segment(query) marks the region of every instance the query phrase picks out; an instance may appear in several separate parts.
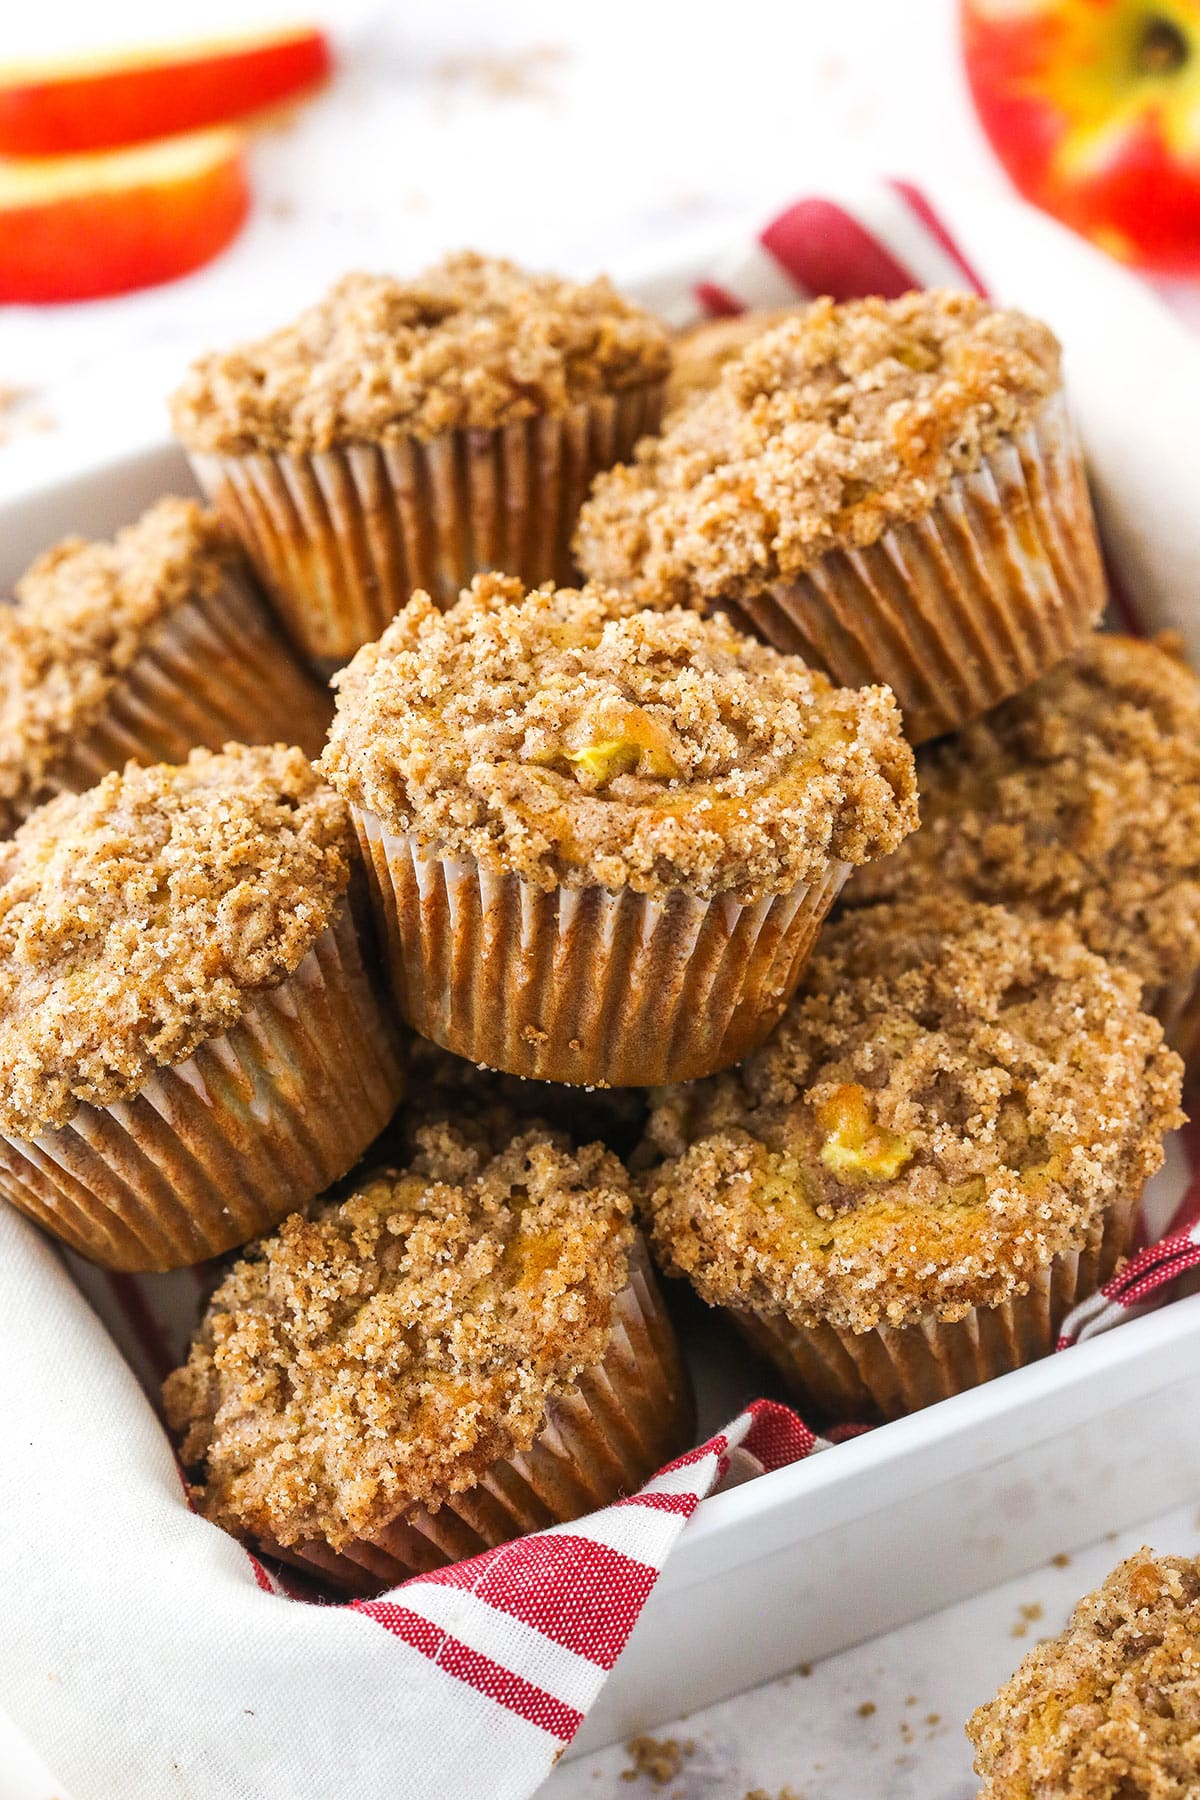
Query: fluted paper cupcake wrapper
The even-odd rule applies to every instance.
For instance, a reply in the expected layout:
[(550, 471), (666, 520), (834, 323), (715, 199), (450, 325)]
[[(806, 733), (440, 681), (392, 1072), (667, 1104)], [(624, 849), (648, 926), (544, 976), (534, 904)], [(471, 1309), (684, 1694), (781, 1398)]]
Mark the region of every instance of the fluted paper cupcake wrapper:
[(892, 528), (867, 548), (831, 551), (799, 580), (779, 584), (728, 609), (776, 649), (798, 654), (847, 687), (886, 682), (897, 696), (910, 742), (918, 743), (954, 729), (1024, 688), (1074, 649), (1098, 620), (1105, 605), (1105, 584), (1081, 449), (1061, 393), (1047, 401), (1029, 427), (1002, 440), (975, 472), (957, 476), (924, 516)]
[(897, 1418), (1047, 1355), (1054, 1349), (1062, 1322), (1076, 1304), (1102, 1287), (1131, 1249), (1142, 1195), (1125, 1198), (1094, 1223), (1080, 1249), (1060, 1253), (1036, 1276), (1026, 1294), (1015, 1294), (995, 1307), (977, 1307), (954, 1323), (929, 1317), (906, 1327), (883, 1326), (857, 1334), (826, 1324), (811, 1329), (795, 1325), (784, 1316), (736, 1311), (731, 1315), (746, 1339), (778, 1368), (791, 1391), (816, 1414), (843, 1422)]
[(459, 429), (425, 442), (416, 438), (341, 447), (309, 454), (191, 455), (195, 473), (206, 494), (239, 535), (296, 646), (324, 676), (344, 665), (361, 644), (375, 640), (418, 587), (447, 607), (477, 571), (498, 570), (534, 585), (549, 580), (563, 584), (574, 578), (569, 539), (594, 474), (628, 457), (639, 437), (658, 428), (664, 388), (660, 381), (578, 404), (559, 417), (536, 416), (494, 429)]
[(703, 1076), (736, 1063), (768, 1035), (796, 986), (824, 919), (848, 873), (847, 864), (830, 863), (819, 880), (746, 907), (725, 895), (706, 902), (679, 891), (660, 901), (628, 890), (614, 895), (595, 887), (544, 891), (470, 861), (423, 856), (412, 837), (390, 833), (373, 813), (352, 809), (384, 935), (398, 1008), (417, 1032), (470, 1061), (525, 1077), (577, 1085), (642, 1087)]
[(348, 902), (294, 973), (277, 987), (254, 996), (236, 1027), (204, 1043), (185, 1061), (152, 1074), (133, 1099), (102, 1107), (82, 1103), (67, 1125), (28, 1139), (0, 1135), (0, 1194), (83, 1255), (113, 1270), (146, 1271), (184, 1267), (241, 1245), (302, 1206), (347, 1172), (388, 1122), (402, 1092), (402, 1066), (395, 1032), (369, 981)]
[(281, 640), (264, 606), (242, 579), (230, 573), (210, 595), (196, 594), (171, 609), (156, 625), (128, 668), (114, 681), (101, 715), (84, 728), (50, 770), (42, 792), (82, 792), (131, 759), (143, 764), (183, 762), (195, 746), (218, 750), (227, 742), (298, 744), (309, 756), (319, 753), (332, 713), (332, 699), (314, 681)]
[(1142, 1007), (1160, 1020), (1168, 1045), (1178, 1053), (1187, 1067), (1189, 1076), (1194, 1076), (1200, 1066), (1200, 970), (1193, 977), (1164, 984), (1143, 994)]
[(357, 1540), (337, 1551), (324, 1542), (307, 1541), (289, 1548), (261, 1539), (258, 1547), (340, 1589), (360, 1595), (374, 1594), (410, 1577), (475, 1555), (527, 1533), (573, 1520), (639, 1488), (657, 1469), (689, 1445), (695, 1423), (690, 1382), (644, 1247), (639, 1239), (631, 1255), (629, 1283), (616, 1302), (612, 1336), (601, 1363), (582, 1373), (572, 1388), (550, 1402), (543, 1428), (529, 1450), (494, 1463), (480, 1482), (432, 1511), (420, 1506), (409, 1508), (371, 1539)]

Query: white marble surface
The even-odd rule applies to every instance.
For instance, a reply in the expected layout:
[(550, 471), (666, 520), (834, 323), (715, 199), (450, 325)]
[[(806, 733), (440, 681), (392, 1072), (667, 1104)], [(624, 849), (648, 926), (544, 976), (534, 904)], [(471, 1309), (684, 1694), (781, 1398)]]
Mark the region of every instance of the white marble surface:
[[(300, 118), (262, 138), (252, 155), (259, 205), (243, 239), (208, 272), (147, 294), (83, 307), (0, 311), (0, 385), (33, 390), (0, 446), (0, 494), (54, 467), (82, 441), (118, 449), (162, 424), (162, 401), (190, 352), (278, 320), (348, 265), (414, 269), (441, 249), (467, 242), (569, 270), (630, 266), (692, 228), (766, 206), (834, 174), (884, 169), (936, 182), (942, 169), (985, 186), (999, 181), (969, 116), (957, 70), (951, 0), (740, 0), (738, 6), (619, 0), (588, 9), (551, 0), (389, 7), (348, 0), (317, 9), (338, 28), (346, 66), (335, 90)], [(962, 1722), (1041, 1632), (1059, 1628), (1071, 1601), (1144, 1537), (1164, 1551), (1200, 1550), (1200, 1519), (1189, 1509), (1049, 1568), (660, 1732), (695, 1742), (677, 1780), (662, 1789), (621, 1781), (625, 1752), (606, 1752), (561, 1767), (544, 1790), (547, 1800), (659, 1792), (690, 1800), (733, 1800), (754, 1788), (817, 1800), (965, 1800), (974, 1792)], [(163, 9), (147, 0), (109, 0), (104, 8), (60, 3), (4, 12), (3, 51), (95, 40), (101, 17), (108, 35), (161, 34)], [(68, 1800), (49, 1773), (0, 1724), (0, 1800)], [(176, 0), (169, 15), (182, 30), (223, 11), (243, 20), (270, 6)], [(1194, 295), (1178, 293), (1177, 304), (1200, 315)]]

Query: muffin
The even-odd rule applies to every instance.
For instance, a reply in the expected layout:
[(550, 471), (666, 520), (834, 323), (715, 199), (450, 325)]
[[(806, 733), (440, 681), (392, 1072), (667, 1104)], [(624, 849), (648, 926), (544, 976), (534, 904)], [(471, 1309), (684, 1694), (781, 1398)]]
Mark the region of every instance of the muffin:
[(709, 391), (716, 385), (725, 366), (745, 349), (747, 345), (768, 331), (797, 317), (806, 310), (805, 304), (771, 310), (746, 312), (731, 316), (701, 320), (679, 331), (673, 339), (671, 369), (667, 385), (665, 411), (668, 415), (700, 393)]
[(1092, 950), (1134, 973), (1143, 985), (1143, 1006), (1161, 1019), (1170, 1041), (1187, 1057), (1200, 1038), (1200, 682), (1167, 644), (1095, 634), (1078, 654), (948, 742), (924, 748), (917, 762), (922, 826), (895, 854), (854, 876), (843, 894), (847, 904), (916, 897), (937, 887), (1067, 920)]
[(596, 1086), (641, 1086), (704, 1074), (737, 1060), (767, 1033), (795, 985), (818, 928), (850, 865), (883, 853), (915, 824), (911, 758), (891, 696), (879, 688), (852, 693), (737, 632), (729, 622), (682, 610), (636, 612), (632, 601), (599, 589), (525, 591), (514, 578), (483, 575), (446, 614), (422, 593), (337, 677), (337, 710), (322, 767), (350, 804), (387, 941), (398, 1010), (418, 1032), (473, 1062), (535, 1079)]
[(1049, 1352), (1070, 1307), (1107, 1280), (1132, 1243), (1143, 1184), (1162, 1161), (1162, 1136), (1179, 1122), (1180, 1060), (1163, 1046), (1159, 1023), (1138, 1011), (1136, 980), (1092, 955), (1064, 925), (1019, 918), (1003, 909), (932, 896), (848, 915), (827, 929), (796, 998), (770, 1041), (734, 1072), (659, 1096), (649, 1126), (650, 1148), (665, 1159), (644, 1178), (652, 1244), (667, 1271), (687, 1277), (707, 1303), (727, 1309), (752, 1343), (772, 1358), (806, 1406), (835, 1419), (893, 1418)]
[(1098, 1590), (1078, 1602), (1066, 1631), (1034, 1648), (992, 1701), (975, 1712), (966, 1729), (976, 1751), (975, 1770), (985, 1781), (978, 1800), (1183, 1800), (1200, 1794), (1200, 1558), (1157, 1557), (1145, 1548), (1119, 1565)]
[(344, 664), (361, 644), (375, 638), (417, 588), (449, 605), (476, 570), (503, 569), (531, 583), (571, 578), (570, 535), (592, 476), (630, 453), (640, 435), (657, 427), (670, 355), (666, 329), (602, 280), (581, 285), (463, 252), (409, 282), (362, 274), (347, 276), (297, 321), (256, 343), (201, 358), (173, 400), (173, 420), (203, 487), (240, 536), (296, 644), (325, 675)]
[(347, 811), (297, 748), (228, 746), (222, 755), (196, 749), (181, 767), (131, 765), (83, 795), (62, 795), (38, 809), (0, 849), (0, 1193), (79, 1252), (114, 1270), (166, 1269), (190, 1264), (243, 1243), (344, 1175), (386, 1124), (402, 1090), (395, 1029), (374, 991), (350, 889), (354, 842)]
[(369, 1176), (348, 1198), (290, 1218), (237, 1265), (217, 1290), (186, 1363), (164, 1385), (168, 1421), (182, 1439), (182, 1460), (197, 1473), (196, 1504), (211, 1521), (342, 1589), (367, 1594), (557, 1522), (571, 1520), (634, 1489), (687, 1443), (692, 1419), (687, 1378), (643, 1248), (631, 1228), (629, 1187), (620, 1161), (595, 1143), (573, 1153), (548, 1129), (532, 1126), (506, 1136), (445, 1124), (424, 1128), (409, 1166)]
[(800, 654), (847, 686), (883, 681), (893, 688), (914, 743), (953, 729), (1027, 685), (1071, 650), (1103, 611), (1104, 582), (1081, 455), (1061, 387), (1059, 346), (1046, 326), (963, 293), (933, 292), (835, 305), (827, 300), (753, 341), (725, 367), (715, 388), (674, 414), (660, 438), (643, 442), (634, 461), (597, 478), (575, 535), (577, 563), (587, 576), (634, 592), (646, 603), (728, 608), (776, 648)]
[(254, 743), (288, 740), (316, 755), (322, 744), (333, 705), (283, 646), (251, 584), (232, 536), (194, 501), (166, 497), (108, 543), (69, 538), (39, 558), (16, 586), (16, 604), (0, 607), (0, 836), (8, 836), (36, 805), (60, 791), (82, 791), (130, 759), (145, 763), (182, 761), (194, 746), (216, 749), (232, 738)]

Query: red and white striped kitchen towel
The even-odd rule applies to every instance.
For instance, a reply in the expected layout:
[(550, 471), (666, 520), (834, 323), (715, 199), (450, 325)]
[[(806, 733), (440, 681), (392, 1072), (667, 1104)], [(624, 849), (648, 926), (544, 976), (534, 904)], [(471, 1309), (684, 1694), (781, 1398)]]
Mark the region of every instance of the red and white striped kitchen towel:
[[(785, 1407), (761, 1400), (634, 1495), (601, 1513), (408, 1583), (376, 1601), (320, 1606), (289, 1597), (289, 1583), (186, 1509), (168, 1443), (132, 1371), (151, 1385), (177, 1352), (197, 1302), (197, 1277), (68, 1277), (61, 1259), (25, 1221), (0, 1208), (0, 1358), (5, 1400), (0, 1425), (0, 1699), (78, 1800), (304, 1800), (354, 1794), (357, 1800), (521, 1800), (535, 1792), (591, 1707), (688, 1519), (727, 1472), (740, 1481), (830, 1448)], [(1200, 354), (1140, 288), (1020, 209), (951, 211), (954, 229), (910, 186), (895, 183), (858, 201), (800, 200), (699, 276), (694, 297), (711, 311), (728, 312), (822, 292), (844, 297), (932, 283), (997, 287), (1047, 317), (1069, 336), (1072, 380), (1116, 562), (1152, 621), (1200, 634), (1179, 599), (1200, 589), (1198, 534), (1166, 550), (1145, 519), (1170, 515), (1199, 464)], [(1200, 1266), (1200, 1178), (1175, 1175), (1173, 1234), (1149, 1247), (1065, 1325), (1064, 1348), (1165, 1297), (1179, 1276)], [(1180, 399), (1161, 394), (1143, 444), (1166, 441), (1181, 468), (1145, 488), (1136, 454), (1147, 408), (1132, 403), (1150, 377), (1137, 358), (1147, 336)], [(1093, 276), (1107, 299), (1103, 331), (1089, 317)], [(1113, 351), (1114, 309), (1133, 363)]]

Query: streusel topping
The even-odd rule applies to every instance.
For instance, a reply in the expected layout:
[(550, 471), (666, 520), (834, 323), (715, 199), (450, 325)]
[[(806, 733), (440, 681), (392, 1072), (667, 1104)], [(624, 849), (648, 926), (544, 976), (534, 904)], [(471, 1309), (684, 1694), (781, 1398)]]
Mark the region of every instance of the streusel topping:
[(131, 1097), (154, 1069), (182, 1062), (201, 1042), (234, 1025), (254, 992), (275, 987), (296, 970), (332, 917), (349, 878), (353, 840), (347, 809), (297, 748), (228, 746), (221, 755), (195, 749), (184, 766), (125, 767), (82, 795), (65, 794), (38, 809), (0, 850), (0, 1131), (28, 1137), (65, 1123), (82, 1100), (100, 1105)]
[(649, 1142), (668, 1160), (646, 1178), (654, 1242), (671, 1271), (686, 1275), (710, 1303), (784, 1314), (801, 1326), (826, 1322), (855, 1331), (910, 1322), (931, 1312), (947, 1321), (1021, 1291), (1055, 1254), (1080, 1244), (1100, 1210), (1139, 1187), (1162, 1161), (1162, 1136), (1178, 1122), (1182, 1064), (1163, 1045), (1160, 1025), (1137, 1010), (1137, 983), (1088, 952), (1065, 927), (929, 894), (920, 902), (850, 914), (824, 932), (795, 999), (771, 1039), (734, 1071), (662, 1092), (650, 1119)]
[(542, 1428), (550, 1401), (605, 1355), (632, 1241), (629, 1189), (621, 1163), (598, 1144), (571, 1153), (554, 1133), (533, 1126), (499, 1146), (477, 1128), (438, 1124), (418, 1133), (419, 1152), (404, 1171), (380, 1173), (342, 1203), (290, 1218), (237, 1265), (218, 1289), (186, 1364), (165, 1385), (168, 1419), (183, 1436), (183, 1461), (202, 1472), (197, 1498), (205, 1514), (228, 1528), (288, 1544), (323, 1537), (336, 1548), (376, 1532), (417, 1503), (432, 1507), (477, 1482), (494, 1461), (528, 1449)]
[(1120, 1565), (1098, 1589), (1078, 1602), (1066, 1631), (1033, 1649), (993, 1700), (973, 1714), (966, 1729), (976, 1751), (975, 1770), (985, 1781), (978, 1800), (1191, 1800), (1200, 1792), (1200, 1559), (1157, 1557), (1145, 1547)]
[(918, 896), (936, 883), (954, 887), (978, 899), (1031, 908), (1044, 916), (1068, 918), (1090, 948), (1138, 974), (1150, 998), (1161, 984), (1190, 980), (1200, 968), (1200, 681), (1167, 646), (1097, 633), (1081, 653), (958, 734), (917, 754), (922, 826), (896, 853), (850, 881), (846, 897), (851, 902)]
[(257, 451), (315, 452), (339, 444), (414, 436), (426, 439), (458, 427), (494, 428), (535, 414), (556, 415), (595, 395), (623, 390), (666, 377), (670, 359), (668, 333), (659, 321), (618, 294), (606, 279), (580, 284), (467, 252), (451, 256), (412, 281), (361, 273), (345, 276), (323, 300), (290, 324), (259, 341), (199, 358), (171, 402), (174, 428), (190, 448), (233, 455)]
[(871, 544), (891, 525), (925, 513), (957, 474), (976, 469), (1002, 436), (1028, 423), (1059, 384), (1059, 345), (1047, 327), (1021, 313), (996, 309), (971, 295), (931, 290), (891, 301), (817, 302), (798, 318), (756, 338), (725, 367), (715, 388), (675, 413), (661, 437), (642, 440), (634, 461), (599, 476), (581, 514), (574, 547), (578, 565), (590, 578), (636, 589), (646, 602), (739, 599), (801, 574), (833, 548)]
[(525, 591), (514, 578), (481, 575), (447, 613), (420, 592), (335, 680), (339, 704), (322, 765), (336, 788), (396, 832), (412, 831), (422, 845), (512, 871), (540, 887), (596, 885), (653, 893), (681, 887), (705, 896), (729, 890), (755, 900), (823, 872), (830, 858), (856, 863), (883, 852), (915, 824), (910, 755), (889, 689), (835, 690), (825, 677), (737, 632), (725, 618), (706, 620), (689, 611), (637, 612), (631, 601), (601, 589)]
[(16, 585), (16, 604), (0, 607), (0, 836), (7, 836), (48, 791), (48, 776), (71, 742), (102, 714), (114, 684), (138, 656), (152, 627), (178, 604), (215, 593), (237, 553), (222, 524), (193, 501), (168, 496), (108, 542), (68, 538), (39, 557)]
[(725, 366), (757, 338), (802, 314), (807, 308), (803, 304), (766, 311), (751, 311), (732, 316), (701, 320), (677, 333), (672, 342), (672, 365), (667, 387), (666, 408), (668, 414), (716, 385)]

